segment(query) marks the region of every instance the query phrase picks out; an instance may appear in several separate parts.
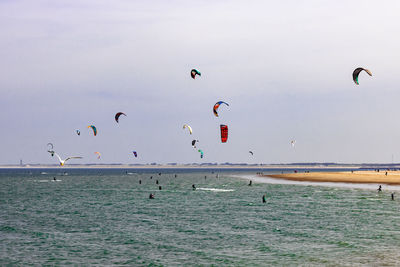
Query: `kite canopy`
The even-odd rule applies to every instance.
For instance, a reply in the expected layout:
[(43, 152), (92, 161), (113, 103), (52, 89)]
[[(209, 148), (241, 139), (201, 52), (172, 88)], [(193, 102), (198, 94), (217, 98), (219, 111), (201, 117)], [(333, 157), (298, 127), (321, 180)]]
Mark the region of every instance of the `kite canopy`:
[(192, 130), (191, 126), (187, 125), (189, 124), (184, 124), (183, 127), (183, 129), (188, 128), (190, 134), (192, 134)]
[(216, 117), (217, 117), (219, 116), (217, 110), (218, 112), (218, 109), (221, 104), (225, 104), (225, 105), (229, 106), (229, 104), (225, 102), (221, 101), (219, 101), (214, 105), (213, 110), (213, 112)]
[(98, 135), (97, 134), (97, 130), (95, 126), (93, 125), (89, 125), (88, 128), (92, 128), (94, 136)]
[(253, 155), (253, 152), (251, 151), (248, 152), (252, 155)]
[(53, 148), (53, 144), (52, 143), (48, 143), (47, 145), (48, 149), (47, 152), (49, 152), (53, 158), (55, 152), (54, 152)]
[(201, 76), (201, 74), (198, 70), (194, 69), (192, 69), (191, 72), (191, 76), (194, 80), (195, 78), (196, 75)]
[(353, 81), (358, 85), (359, 85), (358, 78), (358, 77), (362, 70), (363, 71), (364, 71), (370, 75), (368, 76), (372, 76), (372, 74), (368, 69), (360, 68), (356, 68), (353, 72)]
[(137, 157), (137, 152), (136, 151), (132, 151), (134, 156)]
[(204, 154), (202, 150), (200, 149), (197, 151), (200, 152), (200, 158), (203, 158)]
[(115, 120), (118, 124), (119, 122), (119, 117), (122, 115), (126, 116), (126, 114), (122, 112), (118, 112), (118, 114), (117, 112), (115, 116)]
[(197, 147), (195, 146), (196, 142), (199, 142), (199, 140), (192, 140), (192, 143), (191, 143), (194, 148)]
[(226, 125), (221, 124), (220, 126), (221, 136), (221, 141), (222, 143), (226, 143), (228, 138), (228, 126)]
[(99, 152), (93, 152), (99, 156), (96, 158), (100, 159), (101, 155), (101, 153)]

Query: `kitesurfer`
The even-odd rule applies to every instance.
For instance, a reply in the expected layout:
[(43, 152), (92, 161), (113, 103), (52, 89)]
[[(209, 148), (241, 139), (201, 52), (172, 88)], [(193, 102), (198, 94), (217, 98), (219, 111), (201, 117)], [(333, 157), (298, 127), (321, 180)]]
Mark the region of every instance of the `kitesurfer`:
[(391, 200), (394, 200), (394, 192), (392, 192), (391, 195)]
[(139, 180), (139, 184), (143, 183), (141, 182), (143, 181)]
[(56, 181), (56, 177), (53, 177), (53, 180)]
[(195, 184), (192, 184), (192, 189), (195, 190), (196, 190), (196, 188)]
[(154, 199), (155, 198), (154, 194), (150, 193), (149, 198), (150, 199)]
[(159, 184), (159, 182), (160, 181), (156, 180), (156, 184)]
[(262, 202), (265, 203), (266, 203), (266, 194), (264, 194), (262, 198)]
[(159, 190), (162, 190), (162, 188), (163, 187), (159, 186)]
[(252, 181), (251, 179), (248, 185), (248, 186), (252, 186)]
[(379, 187), (377, 190), (379, 192), (383, 191), (382, 190), (382, 188), (380, 184)]

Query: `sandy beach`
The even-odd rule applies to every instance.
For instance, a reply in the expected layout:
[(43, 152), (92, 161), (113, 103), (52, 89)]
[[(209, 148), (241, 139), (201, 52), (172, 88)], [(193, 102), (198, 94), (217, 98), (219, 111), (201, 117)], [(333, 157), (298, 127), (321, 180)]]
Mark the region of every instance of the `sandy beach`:
[(325, 182), (355, 183), (370, 183), (379, 184), (400, 185), (400, 171), (381, 171), (380, 172), (372, 171), (358, 171), (350, 172), (352, 171), (340, 172), (325, 172), (293, 173), (262, 175), (262, 176), (274, 178), (298, 181)]

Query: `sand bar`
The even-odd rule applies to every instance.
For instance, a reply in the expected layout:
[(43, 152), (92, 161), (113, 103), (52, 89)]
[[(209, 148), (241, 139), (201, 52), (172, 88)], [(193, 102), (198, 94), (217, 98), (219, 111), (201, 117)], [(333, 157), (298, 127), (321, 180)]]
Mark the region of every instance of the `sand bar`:
[(276, 174), (262, 175), (262, 176), (274, 178), (298, 181), (321, 182), (329, 182), (352, 183), (366, 183), (381, 184), (396, 185), (400, 185), (400, 171), (382, 171), (378, 172), (374, 171), (358, 171), (350, 172), (352, 171), (344, 172), (325, 172), (293, 173)]

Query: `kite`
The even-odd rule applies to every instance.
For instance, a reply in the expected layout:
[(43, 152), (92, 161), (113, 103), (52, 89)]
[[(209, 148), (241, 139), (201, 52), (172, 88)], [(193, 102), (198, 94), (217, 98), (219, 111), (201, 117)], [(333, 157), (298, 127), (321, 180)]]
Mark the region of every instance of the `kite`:
[(370, 75), (368, 76), (372, 76), (372, 74), (368, 69), (360, 68), (356, 68), (353, 72), (352, 77), (353, 75), (353, 81), (358, 85), (359, 85), (358, 78), (359, 75), (361, 71), (364, 71)]
[(97, 134), (97, 130), (95, 126), (93, 125), (89, 125), (88, 128), (92, 128), (94, 136), (98, 135)]
[(225, 104), (225, 105), (229, 106), (229, 104), (225, 102), (221, 101), (218, 101), (213, 107), (213, 112), (216, 117), (217, 117), (219, 116), (217, 110), (218, 112), (218, 109), (221, 104)]
[(126, 114), (122, 112), (118, 112), (118, 114), (117, 112), (115, 116), (115, 120), (118, 124), (119, 122), (119, 117), (122, 115), (126, 116)]
[(201, 74), (198, 70), (194, 69), (192, 69), (191, 72), (191, 76), (194, 80), (195, 78), (196, 75), (201, 76)]
[(226, 125), (221, 124), (220, 126), (221, 136), (221, 141), (222, 143), (226, 143), (228, 138), (228, 126)]
[(190, 126), (186, 124), (184, 124), (183, 127), (183, 129), (188, 128), (190, 134), (192, 134), (192, 130), (191, 126)]

